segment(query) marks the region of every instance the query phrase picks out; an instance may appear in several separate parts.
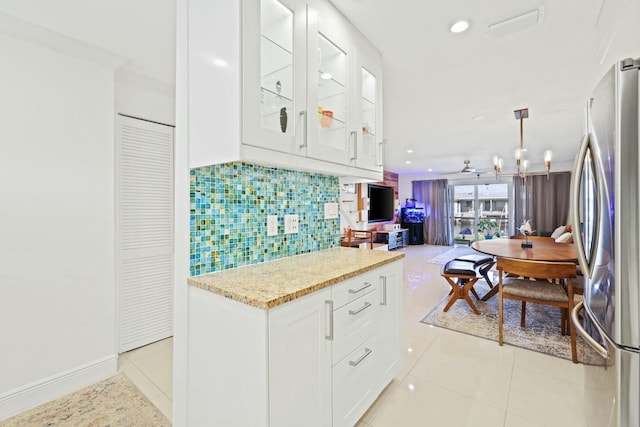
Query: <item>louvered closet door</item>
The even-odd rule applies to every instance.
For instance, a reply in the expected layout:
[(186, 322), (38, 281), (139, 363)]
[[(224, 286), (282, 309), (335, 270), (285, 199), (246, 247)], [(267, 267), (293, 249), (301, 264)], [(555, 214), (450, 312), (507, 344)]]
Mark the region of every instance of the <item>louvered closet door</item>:
[(173, 271), (173, 153), (174, 131), (172, 127), (118, 115), (118, 166), (117, 203), (118, 207), (117, 254), (118, 261), (117, 272), (119, 303), (119, 352), (124, 352), (173, 335), (173, 291), (172, 287)]

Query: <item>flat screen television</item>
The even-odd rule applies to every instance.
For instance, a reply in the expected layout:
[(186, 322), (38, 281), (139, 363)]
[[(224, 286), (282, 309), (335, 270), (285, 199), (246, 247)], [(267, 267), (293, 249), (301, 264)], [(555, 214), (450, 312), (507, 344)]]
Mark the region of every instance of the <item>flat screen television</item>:
[(390, 221), (394, 219), (394, 188), (386, 186), (377, 185), (373, 184), (369, 184), (368, 187), (369, 209), (368, 218), (368, 222), (377, 222)]

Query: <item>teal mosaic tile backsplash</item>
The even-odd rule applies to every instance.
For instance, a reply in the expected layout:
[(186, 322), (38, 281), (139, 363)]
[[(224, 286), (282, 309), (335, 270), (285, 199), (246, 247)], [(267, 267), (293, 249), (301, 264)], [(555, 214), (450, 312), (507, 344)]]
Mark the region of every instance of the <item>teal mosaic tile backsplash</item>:
[[(337, 177), (237, 162), (208, 166), (191, 170), (190, 193), (190, 275), (195, 276), (203, 274), (339, 246), (340, 223), (338, 219), (324, 220), (324, 202), (339, 202), (339, 183)], [(299, 233), (284, 235), (284, 214), (297, 214), (299, 218)], [(278, 215), (278, 236), (267, 236), (267, 215)]]

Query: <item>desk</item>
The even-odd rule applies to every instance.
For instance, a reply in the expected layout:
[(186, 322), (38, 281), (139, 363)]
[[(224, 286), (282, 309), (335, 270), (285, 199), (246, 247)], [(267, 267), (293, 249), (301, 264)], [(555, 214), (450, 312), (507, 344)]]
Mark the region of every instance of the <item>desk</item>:
[[(522, 239), (493, 239), (488, 240), (474, 241), (470, 247), (480, 252), (498, 257), (538, 261), (563, 262), (577, 262), (577, 255), (573, 243), (556, 243), (552, 241), (533, 241), (533, 248), (521, 248)], [(482, 301), (486, 301), (498, 292), (499, 286), (495, 285), (487, 294), (482, 297)]]

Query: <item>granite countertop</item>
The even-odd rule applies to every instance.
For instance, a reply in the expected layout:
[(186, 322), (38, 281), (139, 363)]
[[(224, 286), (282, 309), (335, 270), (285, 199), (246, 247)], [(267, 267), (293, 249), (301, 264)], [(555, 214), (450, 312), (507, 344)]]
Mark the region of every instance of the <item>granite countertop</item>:
[(289, 257), (263, 263), (188, 278), (188, 284), (248, 305), (263, 309), (269, 309), (378, 267), (398, 260), (404, 257), (404, 253), (339, 247), (332, 249)]

